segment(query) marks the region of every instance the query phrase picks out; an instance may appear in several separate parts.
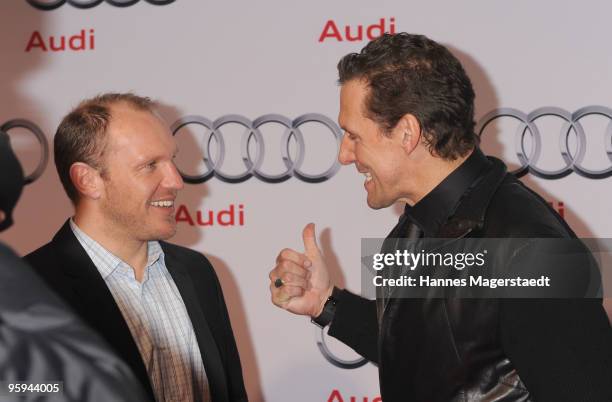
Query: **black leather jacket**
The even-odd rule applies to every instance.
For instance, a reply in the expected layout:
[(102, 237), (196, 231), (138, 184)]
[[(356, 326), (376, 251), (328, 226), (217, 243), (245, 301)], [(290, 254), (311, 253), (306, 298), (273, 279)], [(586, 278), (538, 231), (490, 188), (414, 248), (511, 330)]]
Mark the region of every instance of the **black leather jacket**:
[[(337, 310), (328, 332), (373, 362), (378, 364), (382, 398), (385, 402), (406, 401), (424, 402), (459, 401), (612, 401), (612, 332), (600, 299), (538, 299), (390, 299), (385, 307), (354, 295), (343, 290), (338, 297)], [(494, 158), (489, 158), (493, 165), (462, 198), (454, 213), (440, 229), (436, 236), (448, 238), (469, 237), (575, 237), (574, 233), (546, 202), (506, 171), (505, 164)], [(389, 237), (402, 237), (411, 230), (411, 225), (403, 215)]]
[(0, 401), (128, 402), (150, 401), (131, 370), (92, 329), (86, 326), (43, 282), (28, 265), (21, 260), (13, 251), (0, 242), (0, 380), (8, 383), (21, 381), (32, 384), (46, 384), (51, 392), (53, 382), (61, 381), (63, 384), (57, 393), (40, 394), (36, 393), (9, 393), (8, 384), (4, 387)]

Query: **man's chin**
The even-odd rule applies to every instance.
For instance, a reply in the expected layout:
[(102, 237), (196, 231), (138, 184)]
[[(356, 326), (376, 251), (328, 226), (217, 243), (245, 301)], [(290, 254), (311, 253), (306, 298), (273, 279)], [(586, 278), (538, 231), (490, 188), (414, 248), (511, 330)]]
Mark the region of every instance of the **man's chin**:
[(367, 202), (369, 207), (373, 209), (381, 209), (389, 207), (394, 204), (392, 203), (394, 202), (389, 202), (385, 200), (383, 200), (375, 199), (374, 197), (370, 197), (368, 193), (368, 195)]
[(367, 199), (367, 205), (372, 209), (377, 210), (385, 208), (389, 206), (391, 204), (387, 204), (378, 200), (374, 200), (369, 197)]
[(174, 224), (174, 225), (163, 228), (157, 231), (156, 236), (157, 240), (166, 240), (171, 238), (176, 234), (177, 230), (176, 224)]

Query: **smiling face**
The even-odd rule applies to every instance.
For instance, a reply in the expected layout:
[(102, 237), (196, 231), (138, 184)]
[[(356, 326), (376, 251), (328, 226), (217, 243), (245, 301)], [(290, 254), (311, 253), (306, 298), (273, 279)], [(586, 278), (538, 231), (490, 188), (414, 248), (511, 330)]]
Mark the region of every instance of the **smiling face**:
[(103, 158), (105, 169), (102, 175), (104, 185), (99, 201), (100, 214), (104, 217), (104, 224), (111, 232), (126, 235), (128, 239), (142, 241), (166, 239), (174, 235), (176, 231), (174, 201), (178, 192), (183, 186), (183, 181), (175, 166), (173, 159), (176, 153), (176, 144), (169, 130), (159, 118), (149, 112), (136, 110), (127, 105), (122, 103), (112, 106), (112, 118), (107, 131), (107, 142)]
[(354, 163), (358, 171), (365, 176), (364, 186), (367, 192), (367, 203), (371, 208), (376, 209), (387, 207), (398, 201), (407, 201), (406, 182), (404, 178), (407, 174), (406, 163), (407, 157), (406, 132), (400, 124), (392, 129), (390, 133), (384, 133), (377, 123), (364, 115), (364, 101), (368, 93), (368, 87), (364, 81), (355, 79), (347, 82), (341, 86), (339, 123), (345, 132), (341, 145), (338, 158), (343, 165)]

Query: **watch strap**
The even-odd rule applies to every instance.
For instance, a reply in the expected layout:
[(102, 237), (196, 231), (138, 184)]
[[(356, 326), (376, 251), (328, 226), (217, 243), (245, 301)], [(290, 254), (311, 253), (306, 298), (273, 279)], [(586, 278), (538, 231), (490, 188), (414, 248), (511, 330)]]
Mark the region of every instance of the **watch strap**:
[(336, 310), (336, 306), (338, 302), (341, 290), (336, 287), (334, 287), (331, 294), (328, 298), (324, 305), (322, 312), (316, 317), (311, 318), (311, 322), (320, 327), (323, 328), (330, 324), (334, 317)]

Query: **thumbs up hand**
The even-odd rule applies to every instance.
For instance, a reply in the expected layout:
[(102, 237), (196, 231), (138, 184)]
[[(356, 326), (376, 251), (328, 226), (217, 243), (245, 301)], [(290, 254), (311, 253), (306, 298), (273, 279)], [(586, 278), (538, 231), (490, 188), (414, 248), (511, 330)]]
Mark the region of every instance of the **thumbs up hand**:
[(309, 223), (303, 230), (304, 253), (300, 253), (291, 249), (283, 249), (279, 254), (276, 261), (276, 265), (269, 275), (271, 281), (270, 286), (272, 302), (279, 307), (296, 314), (315, 317), (320, 314), (326, 301), (332, 292), (333, 286), (330, 281), (329, 273), (316, 242), (314, 223)]

